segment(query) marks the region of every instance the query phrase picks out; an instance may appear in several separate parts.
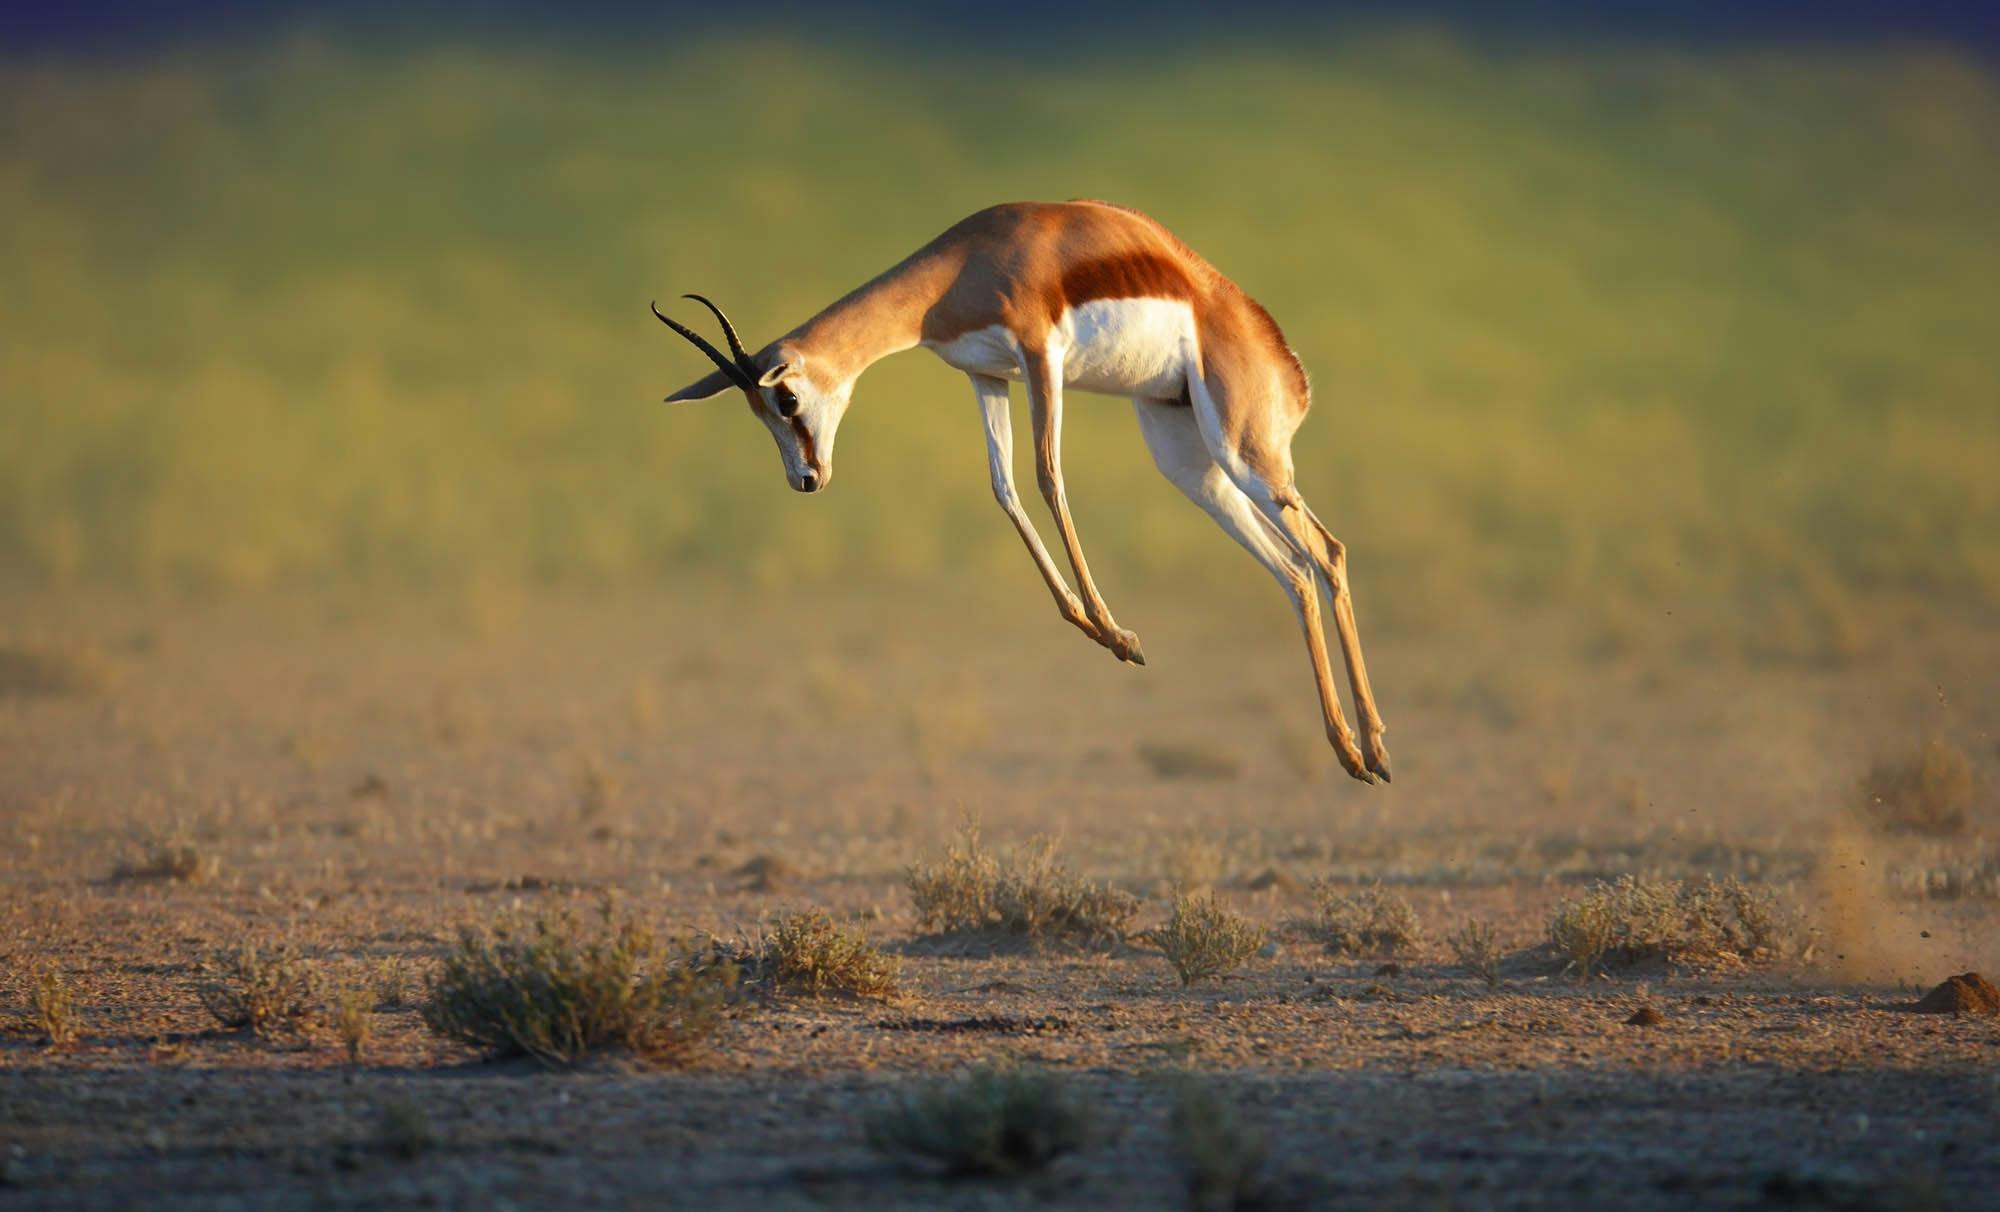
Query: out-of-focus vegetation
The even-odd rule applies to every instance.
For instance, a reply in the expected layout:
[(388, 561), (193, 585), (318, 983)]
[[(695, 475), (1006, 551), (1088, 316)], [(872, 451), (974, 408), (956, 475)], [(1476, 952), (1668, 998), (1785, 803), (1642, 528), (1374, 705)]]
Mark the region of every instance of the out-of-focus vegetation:
[[(705, 364), (645, 313), (647, 299), (710, 292), (759, 343), (978, 207), (1002, 199), (1099, 195), (1149, 209), (1272, 308), (1313, 374), (1318, 405), (1297, 443), (1302, 486), (1351, 547), (1386, 615), (1419, 612), (1471, 588), (1539, 596), (1726, 599), (1774, 643), (1843, 652), (1869, 638), (1843, 604), (1856, 588), (2000, 598), (2000, 144), (2000, 87), (1974, 60), (1918, 49), (1678, 51), (1612, 46), (1487, 54), (1439, 33), (1339, 37), (1292, 48), (1192, 48), (1163, 62), (999, 67), (949, 54), (892, 57), (765, 36), (595, 55), (572, 49), (357, 51), (310, 40), (126, 61), (15, 62), (0, 71), (0, 574), (15, 583), (616, 578), (712, 570), (788, 581), (847, 572), (1029, 576), (1015, 536), (990, 504), (978, 427), (964, 380), (920, 353), (864, 377), (839, 450), (837, 493), (811, 500), (788, 493), (764, 432), (732, 401), (667, 409), (657, 402)], [(1153, 471), (1123, 403), (1080, 401), (1069, 410), (1069, 484), (1092, 559), (1115, 575), (1177, 575), (1241, 558)]]
[(1885, 831), (1947, 836), (1965, 833), (1971, 826), (1982, 796), (1978, 769), (1961, 749), (1939, 737), (1927, 738), (1915, 751), (1877, 759), (1859, 782), (1862, 817), (1870, 824)]

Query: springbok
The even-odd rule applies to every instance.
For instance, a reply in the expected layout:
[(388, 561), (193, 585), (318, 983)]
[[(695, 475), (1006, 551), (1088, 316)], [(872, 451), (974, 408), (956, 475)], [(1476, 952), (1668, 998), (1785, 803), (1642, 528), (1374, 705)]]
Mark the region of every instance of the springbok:
[[(984, 423), (993, 492), (1029, 551), (1064, 618), (1125, 662), (1145, 663), (1138, 637), (1117, 625), (1091, 577), (1068, 507), (1059, 464), (1064, 387), (1132, 397), (1145, 442), (1160, 471), (1276, 577), (1296, 610), (1310, 657), (1327, 735), (1347, 773), (1367, 783), (1391, 779), (1382, 721), (1365, 670), (1341, 544), (1309, 509), (1295, 485), (1291, 441), (1311, 402), (1307, 376), (1269, 312), (1156, 221), (1129, 207), (1081, 201), (998, 205), (972, 215), (755, 354), (748, 353), (722, 309), (700, 295), (686, 295), (715, 313), (730, 355), (653, 307), (654, 315), (712, 359), (717, 370), (666, 397), (669, 403), (708, 399), (734, 385), (775, 438), (792, 488), (814, 493), (830, 483), (835, 436), (860, 372), (888, 355), (922, 345), (969, 376)], [(1009, 385), (1023, 379), (1030, 401), (1039, 488), (1057, 524), (1078, 591), (1069, 589), (1019, 501), (1013, 479)], [(1329, 666), (1321, 619), (1320, 589), (1329, 597), (1363, 734), (1360, 748), (1345, 720)]]

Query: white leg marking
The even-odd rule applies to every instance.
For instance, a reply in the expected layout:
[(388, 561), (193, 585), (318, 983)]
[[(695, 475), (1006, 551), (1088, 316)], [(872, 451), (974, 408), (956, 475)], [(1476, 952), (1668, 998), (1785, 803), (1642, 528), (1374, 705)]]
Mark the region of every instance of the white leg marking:
[(1154, 461), (1164, 475), (1267, 569), (1296, 604), (1301, 584), (1309, 587), (1314, 578), (1311, 564), (1280, 529), (1271, 524), (1213, 457), (1195, 418), (1179, 402), (1142, 399), (1133, 401), (1143, 436)]
[(1022, 539), (1064, 617), (1095, 639), (1101, 639), (1079, 600), (1067, 586), (1019, 500), (1012, 471), (1011, 403), (1008, 384), (1004, 379), (976, 374), (969, 375), (983, 419), (993, 494)]
[(1038, 483), (1046, 503), (1056, 522), (1087, 614), (1109, 649), (1123, 661), (1144, 665), (1144, 657), (1137, 636), (1118, 627), (1092, 580), (1066, 499), (1061, 470), (1060, 444), (1063, 398), (1063, 373), (1067, 348), (1061, 328), (1051, 329), (1040, 353), (1030, 353), (1025, 365), (1037, 455)]

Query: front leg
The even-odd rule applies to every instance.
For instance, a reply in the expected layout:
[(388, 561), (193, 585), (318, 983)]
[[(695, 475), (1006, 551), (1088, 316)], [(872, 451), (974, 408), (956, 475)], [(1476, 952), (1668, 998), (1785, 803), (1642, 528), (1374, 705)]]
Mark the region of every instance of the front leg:
[(1061, 615), (1095, 641), (1109, 647), (1107, 638), (1088, 617), (1081, 602), (1064, 581), (1017, 496), (1012, 467), (1011, 408), (1008, 383), (1004, 379), (975, 374), (970, 376), (984, 424), (992, 488), (996, 499), (1016, 529), (1053, 596)]
[(1040, 490), (1056, 521), (1090, 622), (1099, 630), (1107, 647), (1121, 660), (1140, 665), (1146, 662), (1137, 636), (1117, 626), (1090, 575), (1068, 507), (1060, 469), (1060, 442), (1063, 350), (1057, 333), (1051, 332), (1049, 346), (1024, 353), (1024, 372), (1029, 391)]

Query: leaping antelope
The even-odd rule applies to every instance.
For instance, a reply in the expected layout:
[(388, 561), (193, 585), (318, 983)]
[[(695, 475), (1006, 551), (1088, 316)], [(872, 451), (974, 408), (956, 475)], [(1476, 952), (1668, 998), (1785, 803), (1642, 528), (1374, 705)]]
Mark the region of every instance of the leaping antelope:
[[(1310, 404), (1308, 377), (1267, 311), (1159, 223), (1136, 210), (1097, 201), (1004, 204), (977, 212), (753, 355), (719, 307), (700, 295), (685, 295), (715, 313), (731, 354), (653, 308), (656, 317), (705, 353), (718, 369), (667, 397), (669, 403), (708, 399), (735, 385), (775, 438), (792, 488), (810, 494), (829, 484), (836, 433), (861, 371), (888, 355), (922, 345), (969, 376), (984, 423), (993, 492), (1025, 544), (1065, 619), (1125, 662), (1145, 663), (1138, 637), (1118, 626), (1093, 582), (1068, 507), (1059, 463), (1064, 387), (1132, 397), (1146, 444), (1161, 472), (1274, 575), (1296, 609), (1311, 661), (1327, 735), (1347, 773), (1367, 783), (1391, 779), (1383, 723), (1367, 678), (1346, 572), (1344, 547), (1308, 508), (1295, 484), (1291, 441)], [(1058, 526), (1078, 591), (1071, 592), (1022, 506), (1013, 481), (1009, 385), (1014, 378), (1028, 385), (1039, 487)], [(1361, 747), (1347, 726), (1329, 666), (1320, 613), (1320, 591), (1328, 594), (1362, 730)]]

